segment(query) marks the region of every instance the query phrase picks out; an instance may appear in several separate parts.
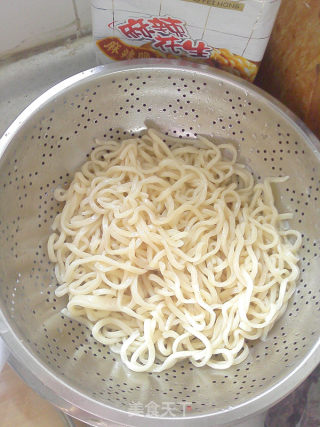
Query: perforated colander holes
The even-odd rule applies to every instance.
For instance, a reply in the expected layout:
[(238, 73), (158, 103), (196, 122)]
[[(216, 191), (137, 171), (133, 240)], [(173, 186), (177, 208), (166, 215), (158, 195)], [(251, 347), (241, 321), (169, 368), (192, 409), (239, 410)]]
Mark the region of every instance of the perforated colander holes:
[(225, 91), (226, 98), (224, 99), (232, 105), (232, 109), (238, 111), (244, 109), (241, 113), (242, 116), (249, 115), (253, 115), (262, 111), (263, 110), (259, 107), (255, 106), (248, 98), (250, 96), (246, 92), (244, 96), (236, 95), (232, 95), (229, 90)]
[(119, 111), (113, 112), (114, 116), (118, 116), (121, 112), (128, 115), (134, 110), (139, 113), (141, 112), (145, 113), (146, 111), (151, 112), (153, 108), (149, 105), (145, 104), (140, 104), (141, 99), (140, 98), (139, 93), (141, 86), (145, 86), (147, 84), (147, 80), (153, 77), (149, 74), (143, 81), (140, 76), (136, 76), (135, 79), (128, 79), (128, 78), (116, 80), (112, 80), (112, 84), (117, 85), (118, 89), (122, 90), (127, 97), (125, 101), (127, 105), (126, 107), (122, 106), (119, 107)]
[(320, 190), (320, 186), (315, 188), (311, 185), (309, 185), (305, 192), (300, 192), (302, 193), (297, 194), (295, 190), (288, 187), (284, 190), (289, 194), (290, 199), (288, 200), (295, 205), (294, 211), (298, 216), (298, 223), (301, 224), (305, 216), (305, 212), (304, 208), (309, 209), (310, 202), (317, 202)]
[[(195, 119), (199, 118), (199, 116), (195, 109), (191, 109), (191, 112), (187, 107), (186, 109), (186, 104), (190, 104), (191, 100), (187, 99), (188, 96), (186, 92), (190, 95), (192, 95), (200, 91), (202, 86), (206, 86), (208, 83), (196, 84), (195, 79), (188, 83), (184, 78), (178, 78), (172, 82), (172, 86), (176, 88), (178, 93), (180, 93), (181, 97), (176, 99), (177, 103), (183, 101), (181, 106), (175, 108), (172, 112), (177, 115), (178, 110), (185, 110), (184, 115), (186, 116), (193, 112)], [(152, 111), (152, 107), (144, 103), (141, 105), (137, 104), (140, 100), (139, 94), (137, 93), (141, 88), (135, 84), (131, 81), (129, 83), (125, 81), (119, 82), (113, 79), (112, 83), (117, 85), (119, 90), (121, 88), (128, 97), (125, 101), (129, 106), (125, 109), (123, 106), (118, 109), (126, 114), (129, 114), (130, 110), (134, 109), (138, 112)], [(147, 84), (147, 80), (153, 78), (149, 75), (148, 77), (136, 84), (143, 86)], [(164, 113), (167, 111), (167, 106), (159, 110)], [(172, 104), (168, 104), (168, 109), (172, 108)], [(172, 80), (172, 76), (168, 76), (168, 80)], [(119, 112), (115, 112), (114, 115), (119, 115)], [(181, 95), (182, 90), (184, 93)], [(131, 103), (130, 107), (129, 105), (130, 101)]]
[(306, 154), (304, 149), (300, 150), (299, 147), (299, 142), (295, 140), (294, 142), (289, 139), (291, 135), (289, 132), (282, 131), (281, 128), (281, 124), (277, 122), (277, 128), (278, 144), (282, 147), (280, 151), (281, 153), (286, 152), (289, 154), (291, 153), (297, 155), (302, 155)]

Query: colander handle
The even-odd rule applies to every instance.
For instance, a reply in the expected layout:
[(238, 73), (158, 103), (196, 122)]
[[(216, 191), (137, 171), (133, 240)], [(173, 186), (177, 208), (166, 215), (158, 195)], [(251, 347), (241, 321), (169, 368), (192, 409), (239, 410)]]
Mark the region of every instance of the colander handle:
[(7, 327), (5, 322), (3, 313), (2, 312), (0, 308), (0, 372), (1, 372), (9, 356), (10, 352), (7, 346), (1, 337), (1, 335), (6, 333), (7, 331)]
[(8, 348), (1, 337), (0, 338), (0, 372), (1, 372), (3, 368), (6, 363), (10, 353)]
[(262, 412), (254, 415), (248, 418), (244, 421), (240, 421), (237, 423), (233, 423), (232, 426), (243, 427), (264, 427), (265, 425), (266, 412)]

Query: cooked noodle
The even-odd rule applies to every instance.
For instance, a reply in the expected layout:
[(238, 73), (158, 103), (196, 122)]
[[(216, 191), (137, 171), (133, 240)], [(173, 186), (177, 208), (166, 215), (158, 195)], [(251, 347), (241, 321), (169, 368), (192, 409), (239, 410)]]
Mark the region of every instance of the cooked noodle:
[(299, 273), (297, 252), (301, 243), (300, 233), (294, 230), (284, 230), (280, 223), (291, 218), (291, 214), (279, 214), (274, 204), (271, 183), (283, 183), (287, 178), (268, 178), (262, 183), (255, 183), (251, 174), (241, 163), (236, 163), (237, 151), (232, 144), (217, 145), (200, 136), (196, 142), (169, 139), (151, 129), (141, 138), (132, 138), (118, 143), (113, 141), (99, 142), (89, 159), (75, 175), (68, 189), (56, 189), (55, 198), (64, 203), (63, 209), (54, 220), (52, 233), (48, 242), (49, 259), (55, 264), (55, 274), (60, 285), (56, 291), (56, 296), (68, 295), (69, 300), (64, 313), (90, 326), (94, 338), (119, 353), (123, 362), (134, 371), (151, 371), (158, 372), (171, 367), (181, 359), (188, 359), (197, 367), (207, 365), (213, 368), (223, 369), (242, 362), (248, 355), (247, 340), (264, 339), (276, 320), (282, 315), (295, 288), (295, 283)]

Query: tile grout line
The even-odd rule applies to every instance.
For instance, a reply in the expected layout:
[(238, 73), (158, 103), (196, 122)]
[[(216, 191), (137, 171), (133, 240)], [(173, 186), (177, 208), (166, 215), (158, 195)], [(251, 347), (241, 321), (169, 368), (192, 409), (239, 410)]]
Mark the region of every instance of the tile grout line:
[(75, 0), (72, 0), (73, 9), (75, 17), (76, 30), (76, 34), (78, 38), (82, 33), (81, 28), (81, 23), (78, 12)]

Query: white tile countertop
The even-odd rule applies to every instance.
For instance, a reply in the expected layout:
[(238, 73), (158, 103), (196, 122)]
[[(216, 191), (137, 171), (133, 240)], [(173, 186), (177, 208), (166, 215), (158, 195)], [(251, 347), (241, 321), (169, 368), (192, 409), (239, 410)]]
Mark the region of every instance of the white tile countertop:
[(92, 48), (92, 41), (91, 36), (87, 36), (72, 41), (66, 42), (62, 46), (56, 47), (37, 53), (30, 52), (29, 56), (18, 59), (14, 61), (0, 61), (0, 86), (1, 90), (0, 105), (0, 135), (2, 135), (16, 117), (22, 111), (35, 99), (45, 91), (57, 83), (79, 72), (96, 66), (95, 52)]
[(44, 45), (50, 42), (55, 42), (60, 41), (69, 37), (82, 36), (91, 33), (91, 8), (89, 0), (27, 0), (14, 0), (1, 3), (0, 26), (0, 57), (7, 57), (17, 53), (23, 53), (30, 49)]

